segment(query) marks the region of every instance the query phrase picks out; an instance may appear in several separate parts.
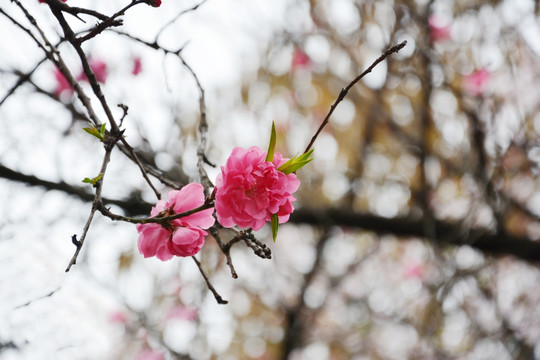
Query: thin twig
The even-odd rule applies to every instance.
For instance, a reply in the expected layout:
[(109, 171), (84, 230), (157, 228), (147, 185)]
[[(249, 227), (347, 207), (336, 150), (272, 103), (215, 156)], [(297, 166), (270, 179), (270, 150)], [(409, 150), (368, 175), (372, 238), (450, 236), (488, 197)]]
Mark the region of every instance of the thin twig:
[(196, 10), (208, 0), (202, 0), (201, 2), (190, 8), (183, 10), (178, 14), (174, 17), (161, 28), (156, 35), (155, 40), (156, 44), (158, 40), (158, 39), (165, 29), (171, 25), (178, 20), (181, 16), (185, 14)]
[(14, 308), (14, 310), (22, 308), (30, 305), (37, 301), (53, 296), (60, 288), (61, 287), (57, 287), (57, 288), (46, 294), (34, 299), (30, 300), (27, 302), (23, 304), (19, 305)]
[(22, 11), (30, 22), (37, 30), (40, 34), (45, 44), (50, 50), (47, 50), (43, 44), (33, 35), (31, 31), (23, 26), (18, 22), (7, 14), (0, 8), (0, 12), (10, 19), (13, 23), (29, 34), (30, 36), (45, 53), (48, 59), (50, 59), (58, 68), (70, 84), (88, 112), (88, 113), (93, 125), (97, 128), (102, 125), (92, 106), (90, 100), (86, 95), (81, 87), (71, 73), (55, 45), (51, 43), (37, 23), (35, 19), (18, 0), (13, 0)]
[(186, 62), (180, 54), (178, 55), (183, 64), (192, 75), (196, 83), (200, 93), (199, 101), (200, 117), (199, 131), (201, 137), (197, 152), (198, 159), (197, 163), (200, 179), (201, 177), (201, 183), (204, 188), (204, 192), (207, 198), (210, 194), (210, 189), (213, 185), (209, 178), (205, 169), (204, 168), (204, 163), (209, 163), (205, 155), (205, 150), (207, 141), (208, 127), (206, 116), (205, 93), (203, 88), (196, 74), (190, 66)]
[(6, 94), (0, 101), (0, 106), (12, 95), (13, 95), (18, 88), (26, 82), (30, 80), (33, 74), (39, 67), (42, 64), (47, 60), (47, 57), (44, 57), (28, 72), (24, 74), (18, 74), (19, 78), (14, 85), (10, 88)]
[(43, 0), (51, 7), (56, 8), (64, 12), (71, 14), (84, 23), (87, 23), (77, 15), (84, 14), (92, 16), (105, 22), (109, 17), (94, 10), (85, 8), (75, 7), (71, 6), (64, 2), (59, 0)]
[(125, 12), (134, 6), (138, 4), (144, 3), (146, 2), (142, 0), (138, 0), (132, 2), (111, 16), (104, 20), (99, 24), (94, 27), (88, 34), (82, 37), (76, 38), (78, 39), (74, 40), (80, 44), (96, 36), (105, 30), (109, 28), (123, 25), (123, 20), (117, 20), (118, 17), (125, 14)]
[(193, 214), (213, 207), (213, 201), (206, 201), (203, 205), (188, 211), (183, 212), (168, 216), (159, 216), (139, 219), (139, 218), (126, 217), (124, 216), (112, 213), (102, 202), (98, 204), (98, 209), (104, 216), (108, 217), (112, 220), (118, 221), (122, 221), (134, 224), (140, 224), (153, 223), (164, 224), (173, 220), (188, 216)]
[(192, 256), (192, 258), (196, 264), (207, 285), (208, 289), (211, 291), (215, 298), (218, 304), (227, 304), (228, 302), (229, 301), (223, 299), (215, 289), (209, 280), (207, 276), (203, 270), (200, 263), (195, 256)]
[(212, 226), (209, 230), (209, 231), (216, 241), (225, 256), (227, 261), (227, 265), (229, 266), (231, 272), (231, 276), (235, 279), (239, 278), (238, 277), (231, 258), (230, 251), (230, 245), (232, 241), (232, 239), (229, 243), (225, 244), (224, 244), (220, 237), (218, 228), (216, 226)]
[(96, 183), (95, 186), (96, 190), (91, 210), (84, 227), (80, 240), (76, 241), (75, 234), (72, 240), (76, 246), (76, 250), (69, 263), (65, 271), (68, 272), (71, 268), (74, 265), (83, 246), (91, 223), (96, 211), (97, 211), (102, 200), (101, 197), (103, 182), (107, 167), (110, 160), (112, 150), (116, 141), (122, 136), (121, 132), (115, 136), (107, 135), (104, 141), (106, 142), (105, 147), (105, 153), (100, 171), (101, 177)]
[[(84, 73), (87, 77), (93, 91), (95, 95), (98, 99), (109, 121), (113, 133), (120, 131), (110, 108), (107, 102), (95, 75), (89, 64), (88, 59), (81, 45), (80, 41), (78, 41), (73, 31), (65, 19), (62, 12), (54, 8), (50, 8), (59, 22), (67, 39), (74, 48), (79, 56), (82, 64)], [(159, 200), (161, 198), (161, 194), (155, 187), (146, 172), (146, 170), (138, 158), (133, 149), (123, 137), (120, 140), (131, 156), (131, 159), (137, 164), (144, 178)], [(134, 1), (133, 3), (116, 13), (115, 16), (123, 13), (127, 9), (135, 4), (141, 3), (138, 1)], [(97, 124), (96, 127), (100, 125), (101, 124)]]
[(330, 110), (319, 127), (317, 131), (304, 151), (306, 154), (311, 148), (322, 130), (327, 124), (331, 115), (332, 115), (337, 106), (346, 96), (351, 88), (360, 80), (369, 73), (381, 62), (387, 58), (391, 54), (399, 52), (407, 43), (407, 41), (404, 41), (388, 49), (378, 58), (362, 73), (355, 78), (349, 85), (342, 89), (340, 93), (335, 101), (331, 106)]

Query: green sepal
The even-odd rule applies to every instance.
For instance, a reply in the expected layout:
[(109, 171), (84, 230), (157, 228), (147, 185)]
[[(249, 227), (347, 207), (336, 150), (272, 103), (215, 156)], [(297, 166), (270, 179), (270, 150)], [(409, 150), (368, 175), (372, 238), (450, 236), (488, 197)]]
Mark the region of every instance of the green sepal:
[(278, 171), (288, 174), (295, 172), (313, 160), (314, 159), (310, 157), (315, 149), (311, 149), (311, 150), (299, 156), (295, 156), (290, 159), (285, 163), (278, 168)]
[(276, 135), (275, 124), (273, 121), (272, 124), (271, 135), (269, 144), (267, 154), (265, 161), (272, 162), (274, 156), (276, 144)]
[(277, 234), (279, 226), (279, 221), (278, 216), (277, 214), (273, 214), (271, 218), (271, 225), (272, 231), (273, 241), (276, 242)]
[(86, 177), (81, 181), (84, 183), (88, 183), (94, 185), (102, 178), (103, 174), (101, 172), (99, 175), (93, 178), (90, 178)]

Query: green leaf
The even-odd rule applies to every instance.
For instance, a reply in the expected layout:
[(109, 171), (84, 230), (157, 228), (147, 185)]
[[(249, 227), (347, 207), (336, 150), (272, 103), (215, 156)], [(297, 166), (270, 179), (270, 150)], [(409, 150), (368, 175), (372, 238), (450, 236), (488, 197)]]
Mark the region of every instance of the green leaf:
[(279, 224), (278, 214), (273, 214), (271, 218), (271, 225), (272, 231), (273, 241), (276, 242), (276, 240)]
[(90, 178), (86, 177), (81, 181), (84, 183), (88, 183), (94, 185), (102, 178), (103, 174), (101, 172), (99, 175), (93, 178)]
[(274, 157), (276, 142), (276, 136), (275, 123), (273, 122), (272, 124), (271, 135), (268, 149), (266, 158), (265, 162), (266, 161), (272, 162)]
[[(90, 128), (83, 128), (84, 131), (93, 136), (97, 138), (101, 141), (103, 141), (103, 136), (92, 124)], [(103, 129), (103, 124), (102, 127)]]
[(295, 172), (304, 166), (312, 160), (314, 159), (308, 159), (310, 160), (299, 162), (297, 162), (293, 164), (287, 168), (281, 171), (287, 175)]
[(288, 174), (293, 173), (313, 160), (314, 159), (310, 157), (315, 149), (311, 149), (311, 150), (299, 156), (295, 156), (290, 159), (285, 163), (278, 168), (278, 171), (280, 171), (286, 174)]
[(100, 128), (100, 133), (102, 137), (103, 138), (104, 138), (105, 132), (105, 128), (106, 124), (104, 123), (103, 123)]

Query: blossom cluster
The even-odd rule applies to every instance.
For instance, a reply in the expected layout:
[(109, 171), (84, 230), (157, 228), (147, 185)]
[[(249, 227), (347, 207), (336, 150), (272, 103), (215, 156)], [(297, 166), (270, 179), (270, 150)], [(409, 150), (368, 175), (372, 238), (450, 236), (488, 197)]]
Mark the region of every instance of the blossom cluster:
[(272, 162), (265, 160), (267, 154), (259, 148), (254, 146), (246, 150), (240, 147), (235, 148), (216, 180), (216, 213), (219, 223), (225, 227), (231, 227), (237, 225), (243, 228), (251, 228), (257, 231), (264, 226), (266, 222), (271, 220), (272, 214), (277, 214), (280, 223), (286, 222), (294, 208), (292, 204), (296, 199), (291, 195), (300, 187), (300, 182), (294, 173), (287, 175), (277, 169), (287, 161), (279, 153), (275, 154)]
[[(299, 189), (300, 183), (294, 171), (308, 163), (311, 151), (301, 156), (290, 159), (283, 158), (280, 153), (274, 152), (275, 140), (275, 128), (268, 153), (255, 146), (245, 149), (238, 147), (234, 148), (225, 165), (221, 167), (221, 172), (217, 177), (213, 197), (215, 197), (214, 205), (217, 219), (222, 226), (228, 228), (236, 226), (243, 228), (261, 229), (267, 222), (271, 222), (274, 239), (277, 233), (278, 224), (288, 221), (294, 209), (293, 202), (297, 199), (292, 195)], [(209, 208), (163, 223), (145, 223), (137, 225), (139, 236), (138, 246), (141, 253), (146, 257), (156, 256), (159, 260), (167, 260), (175, 256), (192, 256), (199, 252), (204, 243), (204, 239), (207, 234), (205, 230), (214, 225), (213, 208)], [(151, 217), (169, 216), (196, 209), (206, 204), (203, 186), (196, 183), (190, 183), (181, 189), (169, 192), (167, 201), (161, 200), (152, 208)]]

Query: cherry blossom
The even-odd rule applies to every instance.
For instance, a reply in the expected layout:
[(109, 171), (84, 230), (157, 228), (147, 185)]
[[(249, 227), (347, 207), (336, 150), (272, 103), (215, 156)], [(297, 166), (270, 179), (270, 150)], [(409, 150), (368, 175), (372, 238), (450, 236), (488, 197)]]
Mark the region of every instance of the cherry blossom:
[(232, 227), (236, 225), (242, 228), (251, 228), (257, 230), (263, 227), (267, 221), (271, 221), (272, 215), (277, 214), (280, 223), (286, 222), (294, 209), (292, 204), (296, 199), (291, 195), (300, 187), (300, 182), (294, 173), (286, 174), (277, 169), (287, 161), (279, 153), (275, 153), (272, 162), (264, 160), (268, 154), (258, 147), (254, 146), (246, 150), (240, 147), (234, 148), (225, 166), (221, 166), (221, 171), (216, 180), (216, 199), (215, 203), (216, 213), (219, 223), (225, 227)]
[(109, 322), (114, 323), (123, 324), (121, 325), (126, 325), (127, 323), (128, 322), (126, 313), (123, 311), (119, 310), (111, 313), (108, 318)]
[(433, 43), (450, 39), (451, 35), (451, 24), (443, 18), (436, 15), (431, 15), (428, 20), (429, 32), (430, 39), (431, 43)]
[(308, 68), (311, 64), (311, 60), (307, 54), (302, 50), (297, 48), (296, 47), (293, 53), (291, 65), (292, 70), (295, 70), (304, 68)]
[(406, 278), (422, 278), (424, 272), (424, 268), (421, 263), (410, 261), (405, 264), (403, 268), (403, 276)]
[(69, 82), (63, 74), (58, 68), (54, 68), (54, 75), (57, 83), (56, 88), (54, 92), (57, 97), (60, 97), (62, 93), (66, 93), (70, 96), (72, 95), (74, 91), (70, 83)]
[[(214, 224), (213, 209), (209, 208), (181, 218), (175, 219), (166, 225), (154, 223), (137, 224), (137, 230), (140, 234), (138, 242), (139, 251), (146, 257), (154, 256), (163, 261), (168, 260), (175, 256), (191, 256), (197, 254), (203, 245), (207, 234), (203, 229), (207, 229)], [(159, 200), (151, 211), (151, 216), (167, 216), (192, 210), (204, 204), (205, 199), (203, 185), (196, 183), (191, 183), (178, 190), (168, 192), (168, 201)]]
[(491, 74), (487, 69), (482, 68), (482, 69), (476, 71), (464, 77), (464, 87), (465, 91), (473, 95), (481, 95), (485, 93), (488, 88), (491, 78)]
[[(103, 61), (92, 57), (89, 60), (89, 65), (98, 82), (105, 84), (108, 74), (107, 64)], [(85, 73), (81, 72), (77, 78), (78, 81), (89, 81)]]

